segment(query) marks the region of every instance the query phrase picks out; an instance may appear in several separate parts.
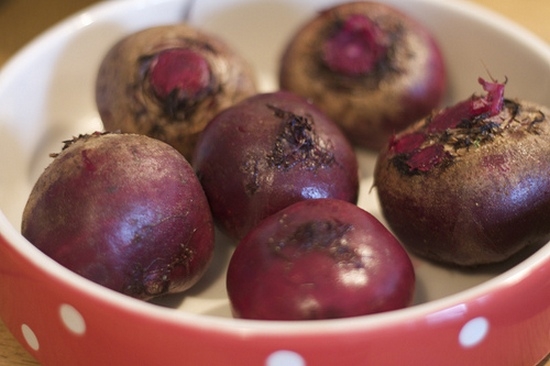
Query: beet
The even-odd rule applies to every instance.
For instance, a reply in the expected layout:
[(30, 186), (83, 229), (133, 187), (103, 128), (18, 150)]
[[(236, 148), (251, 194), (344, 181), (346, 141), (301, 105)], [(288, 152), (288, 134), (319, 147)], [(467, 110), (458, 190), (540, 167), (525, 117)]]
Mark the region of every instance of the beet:
[(41, 175), (33, 188), (23, 213), (22, 232), (24, 237), (46, 254), (61, 264), (92, 281), (135, 298), (145, 299), (186, 290), (200, 279), (212, 258), (214, 245), (214, 226), (205, 195), (189, 163), (172, 147), (158, 140), (141, 135), (95, 133), (70, 140)]
[(246, 97), (256, 93), (255, 79), (251, 66), (224, 41), (218, 37), (201, 31), (185, 24), (152, 27), (129, 35), (113, 45), (102, 61), (97, 77), (96, 90), (96, 101), (105, 130), (144, 134), (164, 141), (175, 147), (189, 160), (198, 136), (209, 120), (220, 111)]
[(426, 27), (391, 6), (372, 2), (361, 1), (340, 4), (322, 11), (297, 30), (284, 51), (281, 61), (279, 75), (280, 87), (311, 99), (331, 118), (341, 125), (350, 140), (358, 146), (377, 151), (383, 147), (390, 135), (403, 129), (428, 114), (442, 102), (446, 88), (446, 72), (444, 62), (437, 42)]
[(382, 212), (392, 230), (411, 252), (438, 262), (466, 266), (479, 265), (503, 261), (529, 245), (541, 245), (550, 240), (550, 179), (545, 172), (550, 171), (550, 132), (549, 109), (531, 102), (504, 98), (505, 84), (480, 80), (486, 95), (476, 95), (431, 115), (393, 137), (378, 158), (374, 177)]
[(329, 119), (308, 101), (290, 92), (273, 92), (253, 96), (223, 111), (210, 122), (203, 132), (197, 144), (192, 164), (207, 195), (214, 218), (222, 230), (235, 239), (240, 239), (262, 219), (299, 200), (319, 198), (336, 198), (356, 203), (358, 195), (358, 166), (354, 151), (336, 124)]
[(349, 317), (399, 309), (411, 305), (415, 284), (415, 276), (412, 264), (407, 254), (395, 237), (373, 216), (355, 205), (344, 201), (331, 199), (317, 199), (298, 202), (265, 219), (239, 243), (230, 261), (227, 276), (227, 289), (234, 316), (251, 319), (282, 320), (304, 320)]

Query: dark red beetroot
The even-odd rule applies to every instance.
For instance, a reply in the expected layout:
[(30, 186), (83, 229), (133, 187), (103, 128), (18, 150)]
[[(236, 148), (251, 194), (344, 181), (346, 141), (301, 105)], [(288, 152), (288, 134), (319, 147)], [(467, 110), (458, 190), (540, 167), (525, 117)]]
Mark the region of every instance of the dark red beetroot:
[(189, 161), (198, 136), (209, 120), (221, 110), (256, 92), (253, 72), (247, 62), (243, 59), (222, 40), (184, 24), (176, 24), (149, 28), (129, 35), (115, 44), (104, 57), (97, 76), (96, 99), (100, 114), (106, 130), (145, 134), (160, 139), (177, 148)]
[(374, 217), (355, 205), (343, 201), (327, 199), (300, 201), (263, 221), (246, 236), (237, 247), (231, 259), (227, 275), (227, 288), (234, 315), (241, 318), (275, 320), (301, 320), (339, 318), (369, 314), (398, 309), (411, 305), (415, 285), (415, 274), (409, 257), (394, 236)]
[(208, 124), (198, 142), (193, 161), (193, 166), (206, 193), (214, 216), (221, 228), (234, 238), (240, 239), (262, 219), (299, 200), (318, 198), (336, 198), (356, 203), (358, 195), (358, 168), (355, 154), (351, 146), (337, 126), (315, 107), (304, 99), (289, 92), (275, 92), (253, 96), (222, 112)]
[(361, 1), (341, 4), (322, 11), (301, 28), (289, 43), (281, 60), (280, 77), (280, 86), (312, 99), (328, 116), (341, 125), (351, 142), (369, 149), (378, 150), (383, 147), (390, 135), (408, 126), (428, 114), (442, 101), (446, 86), (446, 73), (443, 59), (436, 41), (425, 27), (391, 6), (372, 2)]
[(421, 256), (440, 262), (462, 265), (475, 265), (503, 261), (528, 245), (540, 245), (550, 240), (550, 177), (545, 172), (550, 171), (550, 128), (547, 108), (529, 102), (504, 99), (504, 85), (479, 79), (487, 95), (477, 95), (432, 115), (393, 137), (388, 146), (379, 156), (374, 177), (383, 214), (392, 230), (411, 251)]
[(214, 238), (213, 223), (206, 198), (190, 165), (177, 151), (165, 143), (142, 135), (97, 134), (85, 135), (68, 142), (63, 150), (52, 162), (36, 182), (23, 213), (22, 234), (43, 252), (70, 269), (95, 282), (130, 296), (143, 299), (186, 290), (198, 281), (207, 268), (213, 253)]

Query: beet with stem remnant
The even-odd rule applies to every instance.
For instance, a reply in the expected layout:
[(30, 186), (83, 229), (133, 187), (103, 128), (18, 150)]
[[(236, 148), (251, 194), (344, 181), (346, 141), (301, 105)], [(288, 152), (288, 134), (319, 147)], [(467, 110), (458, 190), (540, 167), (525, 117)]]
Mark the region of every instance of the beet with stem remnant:
[(128, 35), (112, 46), (102, 61), (97, 77), (96, 88), (96, 101), (100, 115), (106, 130), (145, 134), (168, 143), (176, 148), (189, 160), (198, 136), (209, 120), (220, 111), (256, 92), (255, 78), (250, 65), (225, 42), (221, 39), (185, 24), (175, 24), (148, 28)]
[(412, 252), (434, 261), (466, 266), (486, 264), (503, 261), (529, 245), (541, 245), (550, 240), (550, 179), (545, 172), (550, 171), (550, 132), (549, 109), (531, 102), (504, 98), (505, 84), (480, 80), (486, 95), (476, 95), (431, 115), (393, 137), (378, 158), (374, 177), (383, 215), (397, 236)]
[(388, 5), (373, 2), (361, 1), (337, 5), (322, 11), (298, 30), (287, 46), (282, 57), (279, 74), (280, 87), (311, 99), (331, 118), (340, 125), (351, 141), (358, 146), (378, 151), (386, 142), (390, 135), (401, 130), (428, 114), (442, 101), (446, 88), (446, 72), (443, 58), (437, 42), (428, 29), (407, 15)]

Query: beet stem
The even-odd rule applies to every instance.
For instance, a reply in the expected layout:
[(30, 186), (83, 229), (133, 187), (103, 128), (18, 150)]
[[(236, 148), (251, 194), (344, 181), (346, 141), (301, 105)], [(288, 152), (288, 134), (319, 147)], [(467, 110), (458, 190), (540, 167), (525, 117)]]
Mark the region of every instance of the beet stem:
[(479, 82), (487, 93), (485, 96), (475, 96), (468, 100), (459, 103), (437, 114), (433, 119), (428, 127), (428, 132), (440, 132), (450, 128), (455, 128), (466, 120), (471, 120), (480, 117), (488, 118), (499, 114), (502, 110), (504, 106), (504, 83), (494, 83), (488, 82), (479, 77)]
[[(490, 137), (492, 133), (498, 129), (499, 125), (495, 122), (486, 120), (501, 113), (504, 107), (504, 89), (505, 83), (489, 82), (480, 77), (478, 81), (486, 92), (484, 96), (473, 96), (469, 99), (456, 104), (435, 114), (426, 127), (425, 131), (421, 131), (403, 135), (399, 137), (393, 136), (390, 140), (389, 148), (396, 158), (395, 163), (406, 173), (428, 172), (434, 167), (448, 159), (450, 155), (444, 151), (443, 144), (434, 144), (424, 147), (424, 143), (428, 140), (428, 136), (440, 134), (448, 136), (453, 134), (455, 129), (466, 129), (469, 134), (463, 142), (467, 146), (476, 142), (474, 134), (480, 133)], [(480, 120), (487, 121), (482, 125), (478, 127)]]

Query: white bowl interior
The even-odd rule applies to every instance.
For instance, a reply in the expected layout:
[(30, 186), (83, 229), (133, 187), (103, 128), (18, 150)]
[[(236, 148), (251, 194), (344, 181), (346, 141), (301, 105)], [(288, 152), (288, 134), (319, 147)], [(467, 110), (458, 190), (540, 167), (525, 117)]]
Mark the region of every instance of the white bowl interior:
[[(18, 234), (23, 208), (34, 182), (50, 160), (48, 153), (59, 151), (65, 139), (102, 128), (93, 97), (95, 77), (101, 59), (109, 47), (122, 36), (148, 26), (180, 21), (187, 8), (187, 2), (171, 0), (123, 0), (98, 5), (65, 21), (38, 38), (7, 64), (0, 75), (0, 208), (5, 216), (0, 219), (0, 229), (16, 248), (36, 264), (40, 263), (52, 273), (92, 292), (101, 294), (102, 290), (87, 282), (67, 275), (66, 271), (47, 259)], [(385, 0), (420, 20), (432, 30), (440, 42), (448, 65), (450, 84), (447, 104), (480, 91), (477, 80), (479, 76), (501, 80), (508, 78), (507, 95), (550, 105), (550, 52), (543, 42), (512, 23), (477, 6), (459, 1), (418, 0), (414, 1)], [(202, 0), (195, 2), (189, 22), (224, 37), (255, 66), (262, 90), (268, 91), (276, 89), (276, 70), (281, 51), (295, 29), (318, 10), (335, 1), (306, 1)], [(508, 262), (478, 270), (464, 270), (450, 269), (413, 258), (417, 275), (416, 305), (441, 300), (440, 305), (455, 301), (459, 302), (526, 273), (529, 265), (550, 257), (550, 247), (526, 250)], [(156, 300), (155, 303), (187, 312), (231, 317), (225, 290), (225, 272), (232, 246), (220, 237), (214, 265), (201, 282), (187, 293)], [(359, 204), (382, 220), (375, 190), (371, 190), (374, 155), (359, 151), (362, 181)], [(113, 300), (129, 305), (133, 301), (111, 294)], [(516, 265), (537, 250), (526, 262)]]

